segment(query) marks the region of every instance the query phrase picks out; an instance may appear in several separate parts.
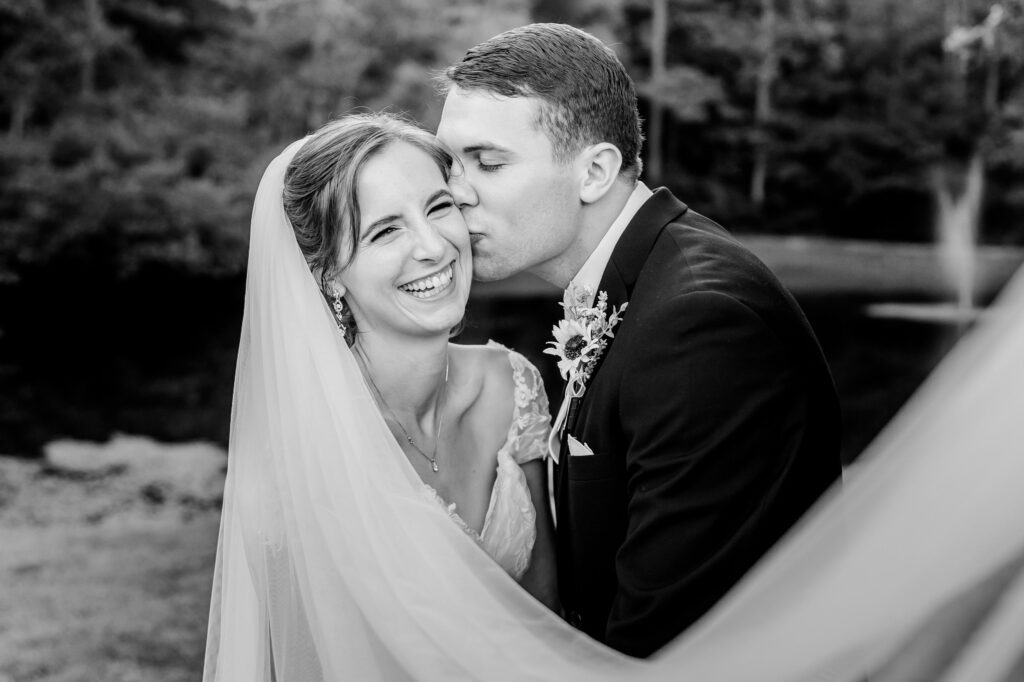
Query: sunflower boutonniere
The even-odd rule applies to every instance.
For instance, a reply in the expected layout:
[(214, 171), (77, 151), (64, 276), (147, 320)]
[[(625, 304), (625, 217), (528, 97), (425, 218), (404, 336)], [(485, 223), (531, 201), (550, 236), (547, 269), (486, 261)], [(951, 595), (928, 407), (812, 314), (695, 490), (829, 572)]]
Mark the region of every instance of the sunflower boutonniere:
[(570, 394), (576, 398), (582, 395), (596, 363), (608, 344), (608, 340), (614, 337), (614, 328), (621, 320), (628, 303), (608, 311), (607, 292), (598, 292), (595, 304), (591, 306), (592, 291), (588, 288), (571, 285), (566, 290), (561, 304), (565, 312), (565, 318), (553, 327), (554, 341), (547, 342), (551, 346), (542, 352), (558, 357), (558, 369), (563, 379), (569, 382)]

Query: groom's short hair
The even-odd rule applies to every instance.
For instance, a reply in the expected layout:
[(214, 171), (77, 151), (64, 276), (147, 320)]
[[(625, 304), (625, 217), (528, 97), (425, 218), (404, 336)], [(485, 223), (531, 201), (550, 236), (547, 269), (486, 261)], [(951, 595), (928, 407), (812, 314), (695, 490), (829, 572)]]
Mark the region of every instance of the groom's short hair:
[(443, 92), (453, 85), (466, 90), (482, 89), (507, 97), (535, 97), (541, 101), (538, 125), (552, 143), (556, 160), (566, 164), (588, 145), (603, 142), (613, 143), (622, 153), (621, 175), (636, 180), (641, 170), (640, 151), (643, 139), (634, 84), (614, 51), (592, 35), (566, 24), (536, 23), (506, 31), (470, 49), (461, 61), (449, 67), (438, 80)]

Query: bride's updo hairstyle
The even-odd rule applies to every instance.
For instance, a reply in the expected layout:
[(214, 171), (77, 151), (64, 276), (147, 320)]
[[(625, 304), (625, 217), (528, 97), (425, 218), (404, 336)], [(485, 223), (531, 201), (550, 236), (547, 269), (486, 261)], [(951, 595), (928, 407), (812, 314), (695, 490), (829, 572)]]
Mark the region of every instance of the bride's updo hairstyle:
[[(333, 298), (330, 284), (354, 257), (359, 237), (360, 215), (357, 193), (358, 174), (366, 162), (395, 142), (404, 142), (423, 150), (435, 161), (447, 183), (454, 159), (431, 134), (409, 121), (392, 113), (374, 113), (348, 116), (329, 122), (312, 134), (295, 155), (284, 175), (283, 205), (302, 253), (314, 276), (318, 277), (321, 290), (330, 304)], [(344, 318), (346, 342), (351, 346), (355, 341), (356, 326), (350, 309), (346, 304)]]

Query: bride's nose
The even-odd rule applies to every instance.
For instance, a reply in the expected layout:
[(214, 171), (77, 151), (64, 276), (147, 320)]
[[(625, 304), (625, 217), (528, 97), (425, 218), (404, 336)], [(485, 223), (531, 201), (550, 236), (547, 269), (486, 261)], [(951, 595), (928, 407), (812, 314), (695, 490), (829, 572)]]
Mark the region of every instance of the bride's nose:
[(447, 247), (447, 241), (438, 229), (431, 221), (424, 219), (419, 222), (413, 231), (414, 235), (414, 243), (412, 255), (416, 260), (433, 262), (442, 260), (445, 255)]

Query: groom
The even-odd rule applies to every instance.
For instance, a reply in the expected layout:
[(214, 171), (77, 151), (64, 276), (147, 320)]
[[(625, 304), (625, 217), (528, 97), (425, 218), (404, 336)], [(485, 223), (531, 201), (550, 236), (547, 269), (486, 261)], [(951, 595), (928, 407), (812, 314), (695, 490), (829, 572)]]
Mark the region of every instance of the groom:
[[(689, 208), (663, 187), (652, 191), (639, 180), (642, 137), (633, 83), (612, 50), (590, 35), (566, 25), (535, 24), (505, 32), (473, 48), (444, 74), (446, 101), (437, 134), (459, 158), (451, 185), (472, 233), (475, 279), (496, 281), (525, 269), (573, 293), (577, 325), (564, 322), (556, 352), (570, 376), (569, 396), (556, 421), (558, 554), (559, 586), (566, 619), (590, 635), (629, 655), (648, 657), (707, 612), (800, 517), (839, 476), (839, 410), (832, 378), (810, 326), (794, 300), (765, 266), (719, 225)], [(585, 314), (603, 303), (603, 317)]]

